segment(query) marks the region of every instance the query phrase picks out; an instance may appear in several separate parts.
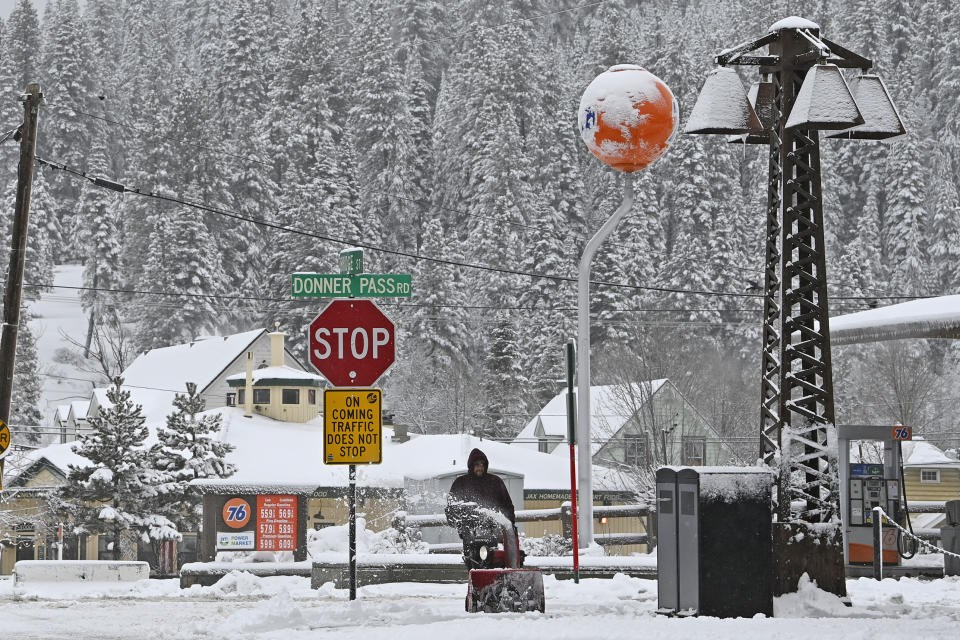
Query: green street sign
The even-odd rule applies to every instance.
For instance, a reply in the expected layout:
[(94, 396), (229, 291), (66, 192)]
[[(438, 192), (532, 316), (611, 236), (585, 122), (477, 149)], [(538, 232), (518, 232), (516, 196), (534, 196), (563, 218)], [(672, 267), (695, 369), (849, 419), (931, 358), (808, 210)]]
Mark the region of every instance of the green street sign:
[(359, 248), (353, 249), (345, 249), (339, 252), (339, 266), (341, 274), (346, 274), (353, 275), (362, 273), (363, 269), (363, 249)]
[(334, 297), (343, 298), (410, 297), (412, 292), (412, 276), (408, 274), (338, 274), (296, 273), (292, 276), (292, 298), (311, 298)]

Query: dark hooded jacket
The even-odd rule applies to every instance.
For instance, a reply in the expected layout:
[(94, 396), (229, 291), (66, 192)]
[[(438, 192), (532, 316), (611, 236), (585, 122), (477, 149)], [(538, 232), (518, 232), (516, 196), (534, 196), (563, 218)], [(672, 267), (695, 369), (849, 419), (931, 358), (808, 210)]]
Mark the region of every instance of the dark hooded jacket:
[(514, 506), (504, 483), (500, 477), (487, 472), (481, 477), (477, 477), (472, 471), (474, 463), (479, 460), (483, 462), (485, 470), (489, 468), (489, 463), (487, 458), (481, 450), (476, 448), (471, 451), (468, 460), (468, 473), (457, 477), (451, 487), (446, 514), (451, 525), (459, 529), (463, 524), (462, 510), (455, 509), (455, 505), (459, 503), (470, 502), (499, 511), (508, 517), (511, 523), (515, 523), (515, 515)]

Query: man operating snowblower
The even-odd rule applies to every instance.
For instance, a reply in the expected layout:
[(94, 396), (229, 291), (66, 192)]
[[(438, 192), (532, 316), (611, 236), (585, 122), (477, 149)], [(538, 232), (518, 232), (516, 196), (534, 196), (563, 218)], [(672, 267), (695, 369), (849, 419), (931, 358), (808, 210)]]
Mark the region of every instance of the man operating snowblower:
[[(515, 515), (514, 506), (503, 480), (499, 476), (488, 473), (489, 461), (480, 449), (474, 448), (468, 458), (468, 473), (456, 478), (451, 488), (445, 513), (449, 524), (456, 528), (463, 542), (463, 557), (468, 569), (489, 567), (496, 544), (502, 537), (502, 523), (496, 523), (498, 513), (509, 520), (509, 526), (515, 530)], [(489, 558), (480, 556), (480, 548), (491, 543)]]
[[(488, 472), (488, 459), (480, 449), (473, 449), (468, 458), (468, 473), (456, 478), (451, 488), (445, 513), (449, 524), (457, 529), (463, 543), (463, 558), (469, 572), (469, 581), (465, 607), (468, 612), (545, 611), (545, 601), (542, 576), (539, 570), (523, 568), (524, 554), (519, 549), (513, 504), (502, 478)], [(502, 543), (503, 551), (497, 548)]]

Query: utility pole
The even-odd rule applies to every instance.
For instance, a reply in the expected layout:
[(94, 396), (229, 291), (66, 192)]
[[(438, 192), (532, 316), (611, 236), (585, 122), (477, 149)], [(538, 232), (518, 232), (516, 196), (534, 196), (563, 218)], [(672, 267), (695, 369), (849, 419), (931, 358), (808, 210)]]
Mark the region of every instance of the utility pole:
[[(20, 154), (9, 267), (4, 297), (2, 333), (0, 337), (0, 421), (8, 423), (9, 419), (15, 363), (17, 338), (24, 270), (30, 202), (38, 124), (39, 108), (43, 98), (39, 84), (31, 83), (20, 99), (24, 105), (24, 120), (20, 133)], [(0, 488), (2, 488), (3, 461), (0, 459)]]

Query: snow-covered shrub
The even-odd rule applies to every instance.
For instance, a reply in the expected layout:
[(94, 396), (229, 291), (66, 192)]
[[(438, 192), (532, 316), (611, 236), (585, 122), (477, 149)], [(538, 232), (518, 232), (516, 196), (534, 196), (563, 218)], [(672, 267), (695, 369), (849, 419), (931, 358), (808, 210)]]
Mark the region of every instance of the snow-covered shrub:
[[(358, 553), (389, 554), (429, 553), (429, 546), (415, 535), (391, 528), (378, 532), (367, 529), (365, 517), (358, 517), (356, 527), (356, 548)], [(348, 549), (349, 525), (340, 525), (307, 532), (307, 543), (309, 554), (315, 557), (323, 553), (333, 552), (346, 553)]]
[(529, 556), (550, 556), (554, 557), (558, 556), (571, 555), (572, 551), (570, 541), (559, 534), (548, 534), (540, 538), (536, 538), (520, 537), (520, 543), (521, 549)]

